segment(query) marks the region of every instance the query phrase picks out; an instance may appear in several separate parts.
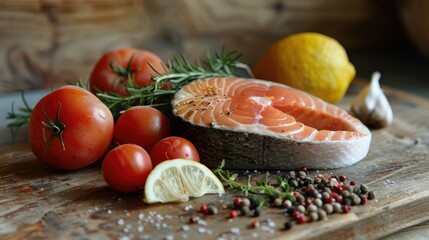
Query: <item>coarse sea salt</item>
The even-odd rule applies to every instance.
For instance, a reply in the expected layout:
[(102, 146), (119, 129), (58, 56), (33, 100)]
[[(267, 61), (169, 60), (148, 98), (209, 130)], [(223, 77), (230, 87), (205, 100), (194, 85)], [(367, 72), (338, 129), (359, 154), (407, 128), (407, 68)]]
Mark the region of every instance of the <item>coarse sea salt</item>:
[(172, 235), (167, 235), (165, 238), (165, 240), (174, 240), (174, 236)]

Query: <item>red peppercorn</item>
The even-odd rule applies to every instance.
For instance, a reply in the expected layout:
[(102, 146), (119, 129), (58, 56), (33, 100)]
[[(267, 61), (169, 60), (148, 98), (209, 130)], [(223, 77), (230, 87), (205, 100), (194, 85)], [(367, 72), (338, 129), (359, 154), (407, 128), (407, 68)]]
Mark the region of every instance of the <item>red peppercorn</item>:
[(260, 226), (260, 222), (259, 221), (255, 219), (255, 220), (252, 221), (250, 225), (252, 228), (258, 228)]
[(341, 186), (335, 186), (333, 189), (334, 192), (337, 193), (341, 194), (343, 191), (343, 187)]
[(293, 219), (297, 220), (297, 219), (303, 215), (302, 213), (298, 211), (294, 211), (292, 215)]
[(308, 198), (305, 200), (305, 206), (308, 206), (312, 204), (313, 203), (312, 199)]
[(343, 197), (340, 195), (339, 195), (335, 197), (335, 201), (339, 203), (341, 203), (343, 201)]
[(350, 184), (351, 186), (355, 186), (356, 185), (355, 181), (351, 181)]
[(306, 166), (302, 166), (300, 169), (300, 171), (307, 172), (308, 172), (308, 168)]
[(318, 180), (325, 179), (325, 176), (321, 174), (319, 174), (315, 176), (315, 179), (320, 179)]
[(233, 202), (233, 206), (236, 208), (240, 208), (242, 205), (242, 199), (240, 198), (234, 198)]
[(346, 180), (346, 176), (342, 175), (340, 175), (339, 178), (340, 182), (345, 182)]
[(332, 197), (329, 198), (324, 200), (325, 203), (332, 203), (336, 202), (336, 199)]
[(368, 198), (366, 196), (362, 196), (361, 199), (361, 205), (365, 205), (367, 202)]
[(193, 216), (189, 218), (189, 222), (190, 224), (194, 224), (198, 222), (199, 218), (195, 216)]
[(229, 217), (232, 218), (236, 218), (237, 216), (237, 211), (235, 210), (231, 210), (229, 213)]
[(331, 198), (335, 198), (339, 195), (335, 192), (332, 192), (330, 196)]
[(351, 209), (349, 205), (342, 205), (343, 214), (344, 213), (348, 213)]
[(208, 214), (209, 210), (209, 208), (207, 204), (202, 204), (200, 207), (200, 212), (204, 214)]
[(295, 220), (300, 224), (303, 224), (307, 222), (307, 219), (305, 215), (301, 215), (300, 217)]

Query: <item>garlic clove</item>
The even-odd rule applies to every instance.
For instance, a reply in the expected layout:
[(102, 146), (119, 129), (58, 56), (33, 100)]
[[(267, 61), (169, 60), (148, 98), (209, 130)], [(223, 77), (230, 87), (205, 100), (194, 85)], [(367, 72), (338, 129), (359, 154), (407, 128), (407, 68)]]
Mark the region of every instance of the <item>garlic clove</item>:
[(364, 124), (373, 128), (380, 128), (385, 127), (392, 123), (393, 119), (393, 112), (388, 100), (382, 90), (380, 86), (379, 82), (381, 75), (379, 72), (374, 72), (372, 76), (371, 81), (354, 99), (352, 103), (350, 113), (354, 116), (361, 120)]

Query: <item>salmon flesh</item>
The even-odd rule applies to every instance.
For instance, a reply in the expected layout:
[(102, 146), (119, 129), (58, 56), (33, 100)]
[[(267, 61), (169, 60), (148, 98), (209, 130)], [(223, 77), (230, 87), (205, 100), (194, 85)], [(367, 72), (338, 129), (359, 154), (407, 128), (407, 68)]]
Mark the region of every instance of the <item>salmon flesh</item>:
[(295, 169), (304, 166), (313, 169), (326, 169), (344, 167), (354, 164), (364, 158), (368, 152), (371, 140), (371, 133), (367, 127), (358, 120), (340, 108), (302, 91), (277, 83), (253, 79), (229, 78), (210, 78), (191, 82), (185, 86), (174, 95), (172, 102), (172, 109), (179, 125), (179, 134), (194, 143), (199, 151), (201, 162), (210, 168), (215, 168), (225, 159), (225, 168), (236, 169), (276, 169), (280, 170)]

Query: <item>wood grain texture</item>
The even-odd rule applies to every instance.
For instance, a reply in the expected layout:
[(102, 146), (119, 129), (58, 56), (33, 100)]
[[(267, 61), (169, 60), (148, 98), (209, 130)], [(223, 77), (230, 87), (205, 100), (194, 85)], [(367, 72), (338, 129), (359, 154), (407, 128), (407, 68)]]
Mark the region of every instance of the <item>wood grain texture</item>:
[[(232, 220), (227, 219), (228, 210), (221, 208), (222, 204), (229, 203), (236, 194), (230, 190), (223, 196), (208, 195), (185, 203), (158, 204), (146, 205), (141, 200), (141, 193), (131, 194), (119, 194), (107, 187), (102, 178), (99, 162), (85, 169), (69, 172), (53, 170), (45, 167), (35, 160), (27, 145), (18, 145), (0, 148), (0, 239), (86, 239), (95, 238), (99, 239), (118, 238), (125, 236), (135, 239), (165, 239), (171, 235), (176, 239), (217, 239), (221, 237), (229, 239), (377, 239), (406, 228), (404, 233), (409, 238), (424, 236), (429, 219), (429, 127), (427, 123), (429, 116), (429, 101), (397, 91), (388, 89), (386, 93), (392, 105), (395, 117), (392, 125), (385, 129), (373, 130), (373, 139), (369, 154), (364, 160), (350, 167), (334, 170), (318, 172), (325, 174), (344, 175), (360, 183), (365, 183), (375, 192), (376, 200), (369, 201), (366, 205), (353, 207), (351, 212), (347, 214), (330, 215), (328, 221), (299, 225), (288, 231), (281, 230), (286, 219), (282, 210), (271, 208), (263, 211), (259, 219), (262, 225), (256, 230), (249, 228), (252, 217), (242, 217)], [(204, 221), (199, 224), (188, 225), (188, 217), (198, 215), (198, 208), (203, 203), (213, 204), (219, 208), (219, 214), (212, 216), (201, 216)], [(340, 105), (346, 109), (361, 86), (353, 83), (347, 96)], [(261, 177), (262, 173), (250, 171), (253, 178)], [(386, 239), (395, 239), (393, 234)], [(247, 179), (243, 173), (242, 181)], [(274, 175), (283, 173), (274, 171)], [(273, 226), (270, 219), (277, 225)]]
[(122, 1), (108, 0), (67, 0), (15, 0), (17, 1), (0, 1), (0, 92), (57, 85), (66, 82), (75, 82), (79, 77), (84, 80), (88, 79), (92, 67), (104, 52), (121, 47), (135, 47), (153, 51), (168, 61), (176, 51), (183, 52), (192, 59), (203, 56), (207, 50), (218, 50), (225, 46), (229, 49), (245, 53), (243, 60), (251, 64), (272, 43), (292, 33), (304, 31), (313, 31), (325, 33), (337, 39), (348, 49), (359, 49), (371, 47), (386, 47), (398, 40), (399, 26), (396, 22), (392, 1), (350, 0), (346, 2), (339, 0), (271, 0), (267, 1), (251, 0), (246, 1), (228, 0), (189, 0), (172, 2), (168, 0), (126, 0)]

